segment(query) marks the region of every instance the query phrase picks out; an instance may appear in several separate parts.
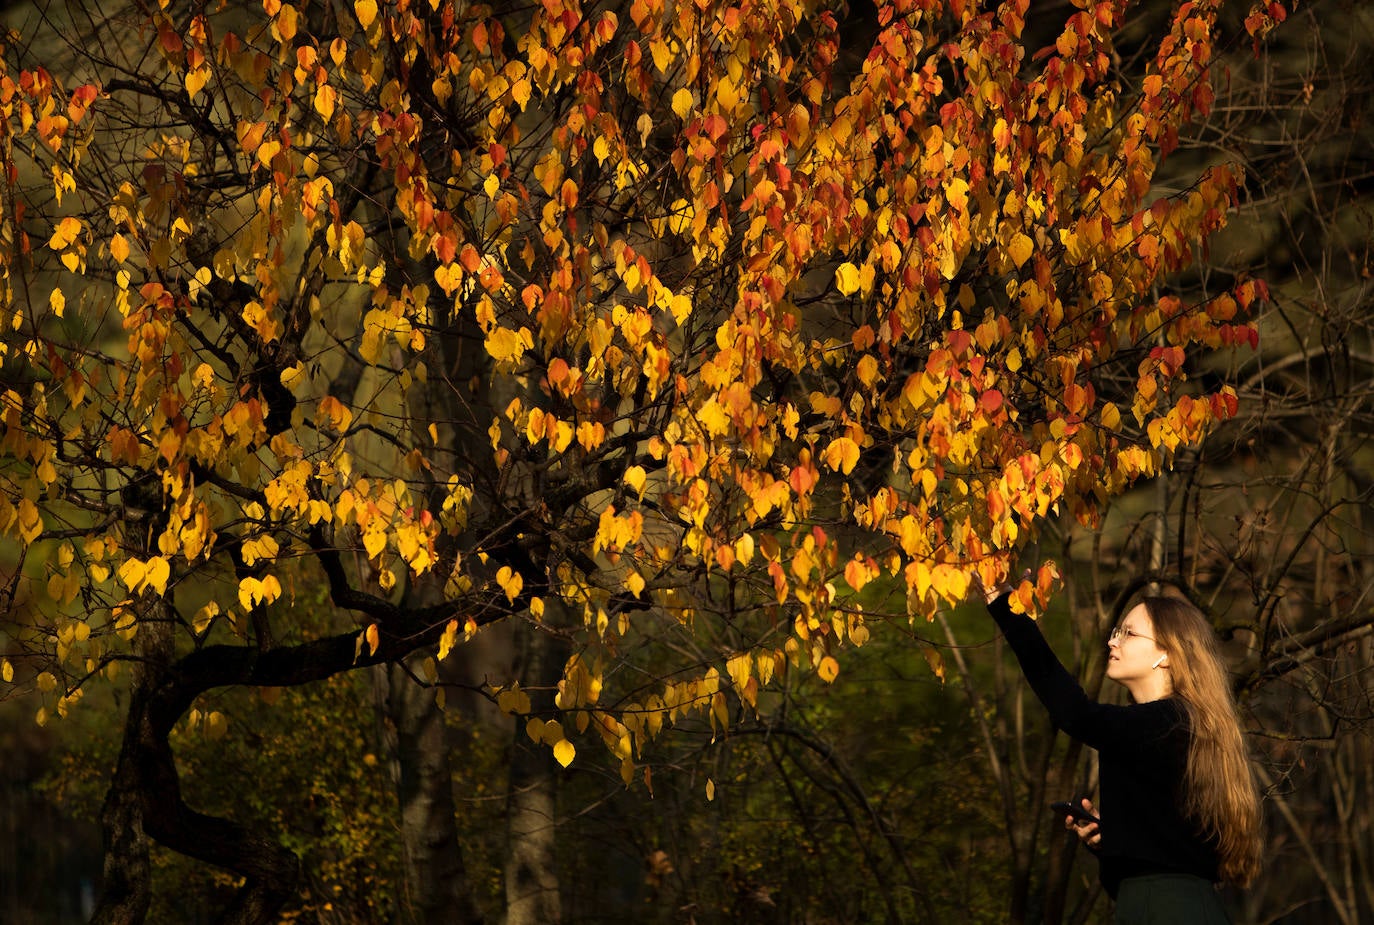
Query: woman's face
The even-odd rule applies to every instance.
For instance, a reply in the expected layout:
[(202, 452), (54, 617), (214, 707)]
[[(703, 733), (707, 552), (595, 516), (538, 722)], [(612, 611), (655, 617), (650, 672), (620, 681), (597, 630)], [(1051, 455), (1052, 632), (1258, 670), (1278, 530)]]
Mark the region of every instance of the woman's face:
[(1153, 624), (1144, 604), (1138, 604), (1128, 612), (1118, 625), (1109, 640), (1109, 653), (1106, 676), (1130, 688), (1137, 683), (1158, 677), (1158, 673), (1168, 665), (1168, 655), (1156, 642)]

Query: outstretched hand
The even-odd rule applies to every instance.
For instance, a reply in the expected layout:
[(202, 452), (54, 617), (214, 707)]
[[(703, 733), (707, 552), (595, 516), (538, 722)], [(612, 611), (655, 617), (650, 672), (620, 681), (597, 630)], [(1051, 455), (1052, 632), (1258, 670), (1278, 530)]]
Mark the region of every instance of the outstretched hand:
[[(1001, 596), (1011, 593), (1014, 589), (1013, 585), (1007, 580), (991, 587), (985, 585), (979, 572), (975, 570), (970, 573), (970, 587), (980, 595), (986, 603), (990, 604)], [(1029, 568), (1022, 573), (1022, 581), (1029, 580), (1032, 576), (1032, 572)]]
[(978, 571), (974, 570), (970, 575), (970, 586), (988, 605), (1010, 590), (1010, 586), (1005, 584), (993, 586), (991, 589), (985, 586)]

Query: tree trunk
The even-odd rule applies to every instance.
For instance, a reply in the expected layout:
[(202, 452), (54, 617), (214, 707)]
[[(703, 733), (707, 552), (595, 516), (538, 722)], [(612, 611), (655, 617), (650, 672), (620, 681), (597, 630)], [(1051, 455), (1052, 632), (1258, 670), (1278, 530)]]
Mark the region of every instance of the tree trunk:
[(459, 841), (446, 727), (432, 691), (416, 683), (401, 665), (386, 666), (387, 715), (394, 726), (397, 781), (406, 882), (401, 918), (408, 925), (474, 925), (483, 921), (474, 900)]
[(145, 784), (139, 755), (146, 741), (145, 717), (148, 699), (161, 679), (173, 655), (172, 625), (162, 602), (152, 605), (151, 619), (143, 619), (133, 642), (134, 659), (130, 673), (130, 699), (120, 751), (100, 815), (104, 846), (102, 884), (90, 925), (142, 925), (151, 905), (151, 871), (149, 855), (149, 839), (144, 826)]
[(148, 848), (150, 839), (178, 852), (233, 871), (244, 880), (220, 919), (221, 925), (266, 925), (277, 920), (281, 907), (293, 896), (301, 877), (299, 858), (267, 836), (256, 833), (233, 821), (198, 813), (183, 802), (175, 759), (167, 736), (198, 694), (210, 686), (182, 664), (172, 665), (172, 624), (169, 604), (159, 599), (141, 619), (134, 647), (141, 657), (131, 679), (132, 692), (121, 751), (102, 814), (105, 831), (104, 883), (92, 921), (96, 925), (140, 925), (148, 914), (151, 898)]
[[(517, 724), (510, 762), (508, 798), (508, 850), (505, 881), (507, 911), (505, 925), (554, 925), (561, 921), (561, 901), (556, 855), (557, 810), (557, 769), (549, 748), (531, 741), (525, 733), (523, 724)], [(521, 664), (516, 675), (527, 680), (536, 714), (552, 705), (552, 696), (542, 692), (551, 689), (562, 672), (553, 641), (547, 634), (522, 625), (519, 646)], [(549, 611), (556, 611), (558, 606), (552, 599), (547, 604)]]
[(148, 913), (151, 897), (149, 842), (143, 828), (141, 798), (133, 765), (127, 724), (125, 739), (103, 806), (100, 819), (104, 835), (104, 854), (102, 883), (97, 904), (90, 925), (141, 925)]

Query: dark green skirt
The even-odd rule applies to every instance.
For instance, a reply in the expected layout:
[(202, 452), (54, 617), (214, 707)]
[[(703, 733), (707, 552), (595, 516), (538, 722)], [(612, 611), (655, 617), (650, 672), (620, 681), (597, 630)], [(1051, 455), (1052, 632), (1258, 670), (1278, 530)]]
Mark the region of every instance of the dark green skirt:
[(1219, 893), (1211, 883), (1200, 877), (1177, 874), (1161, 874), (1126, 878), (1121, 882), (1118, 892), (1114, 919), (1115, 925), (1230, 925), (1230, 920)]

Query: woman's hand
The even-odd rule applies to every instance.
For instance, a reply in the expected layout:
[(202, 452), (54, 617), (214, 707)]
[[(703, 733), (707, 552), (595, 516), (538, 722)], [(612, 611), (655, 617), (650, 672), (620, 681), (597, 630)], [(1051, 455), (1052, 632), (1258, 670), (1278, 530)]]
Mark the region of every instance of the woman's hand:
[(970, 573), (970, 588), (982, 598), (986, 604), (990, 604), (998, 598), (1011, 590), (1009, 585), (1005, 584), (988, 588), (984, 585), (981, 575), (975, 570)]
[[(1014, 588), (1009, 580), (988, 588), (984, 583), (980, 573), (975, 569), (969, 575), (969, 588), (979, 595), (989, 605), (999, 598), (1012, 592)], [(1026, 569), (1021, 576), (1022, 581), (1030, 580), (1033, 574), (1031, 569)]]
[[(1081, 821), (1075, 820), (1073, 816), (1065, 815), (1064, 820), (1065, 828), (1074, 831), (1082, 843), (1090, 849), (1097, 849), (1102, 841), (1098, 822)], [(1092, 802), (1086, 798), (1081, 798), (1081, 805), (1087, 812), (1095, 814)]]

